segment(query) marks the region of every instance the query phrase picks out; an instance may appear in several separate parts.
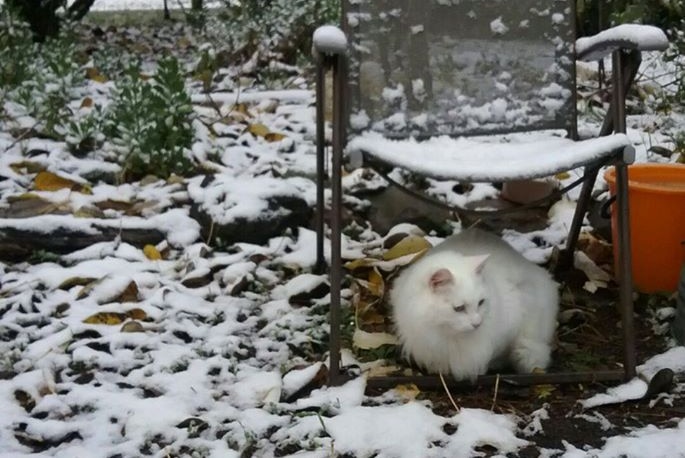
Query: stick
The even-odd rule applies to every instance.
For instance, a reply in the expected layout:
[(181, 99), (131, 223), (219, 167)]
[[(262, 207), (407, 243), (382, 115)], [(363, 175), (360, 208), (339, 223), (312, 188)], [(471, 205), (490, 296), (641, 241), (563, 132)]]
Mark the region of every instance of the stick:
[(500, 374), (498, 373), (496, 377), (494, 391), (494, 393), (491, 407), (490, 411), (494, 411), (497, 399), (500, 378)]
[(441, 382), (446, 393), (448, 397), (456, 411), (458, 413), (460, 412), (460, 408), (458, 407), (451, 394), (448, 388), (443, 376), (441, 372), (440, 371), (439, 375)]

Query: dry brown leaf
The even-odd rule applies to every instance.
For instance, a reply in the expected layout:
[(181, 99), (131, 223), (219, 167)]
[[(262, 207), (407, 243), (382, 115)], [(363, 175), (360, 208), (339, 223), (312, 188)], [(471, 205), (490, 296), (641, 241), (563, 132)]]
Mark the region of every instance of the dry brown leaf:
[(432, 247), (432, 246), (425, 238), (414, 235), (410, 235), (400, 241), (383, 254), (383, 259), (387, 261), (402, 257), (411, 254), (416, 254), (424, 252)]
[(144, 332), (145, 330), (141, 323), (137, 321), (133, 320), (135, 321), (129, 321), (124, 323), (119, 331), (128, 333), (139, 332)]
[(85, 97), (82, 102), (80, 106), (82, 108), (89, 108), (93, 106), (93, 99), (89, 97)]
[(280, 141), (286, 138), (285, 134), (273, 132), (270, 132), (266, 134), (265, 133), (264, 137), (267, 142), (275, 142)]
[(135, 281), (131, 281), (126, 287), (112, 302), (139, 302), (139, 290), (137, 285)]
[(75, 286), (84, 286), (92, 283), (96, 281), (96, 278), (88, 277), (70, 277), (62, 282), (57, 288), (63, 290), (68, 290)]
[(139, 308), (134, 308), (126, 312), (126, 315), (130, 318), (134, 320), (142, 321), (147, 319), (147, 315), (144, 310), (143, 310)]
[(150, 260), (159, 260), (163, 259), (161, 254), (154, 245), (149, 244), (144, 246), (143, 251), (146, 257)]
[(397, 345), (398, 342), (396, 336), (385, 332), (369, 332), (356, 328), (353, 335), (352, 340), (353, 346), (360, 349), (374, 349), (384, 345)]
[(10, 168), (16, 173), (20, 173), (29, 174), (38, 173), (45, 170), (45, 165), (37, 162), (30, 161), (22, 161), (10, 164)]

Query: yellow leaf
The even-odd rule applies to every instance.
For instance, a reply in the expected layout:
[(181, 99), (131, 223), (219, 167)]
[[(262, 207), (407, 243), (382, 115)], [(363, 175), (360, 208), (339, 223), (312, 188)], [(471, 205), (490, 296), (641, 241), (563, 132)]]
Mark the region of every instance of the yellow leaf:
[(236, 112), (244, 115), (248, 117), (253, 117), (253, 115), (248, 109), (246, 104), (244, 103), (238, 103), (232, 107), (232, 112)]
[(286, 135), (280, 133), (270, 132), (263, 136), (267, 142), (275, 142), (280, 141), (286, 138)]
[(269, 130), (265, 125), (258, 123), (253, 123), (255, 124), (250, 124), (247, 129), (248, 132), (257, 137), (264, 137), (271, 132)]
[(550, 397), (557, 388), (553, 385), (547, 384), (545, 385), (536, 385), (534, 388), (534, 392), (537, 398), (543, 400)]
[(567, 172), (561, 172), (557, 174), (556, 173), (555, 178), (562, 180), (570, 178), (571, 175)]
[(425, 251), (432, 247), (432, 246), (425, 238), (414, 235), (410, 235), (403, 239), (396, 244), (383, 254), (383, 259), (387, 261), (402, 257), (411, 254), (417, 254)]
[(93, 99), (89, 97), (85, 97), (82, 102), (80, 106), (82, 108), (89, 108), (93, 106)]
[[(545, 399), (549, 397), (555, 391), (556, 387), (554, 385), (546, 384), (538, 385), (534, 386), (533, 391), (538, 399)], [(546, 370), (537, 367), (531, 372), (534, 374), (544, 374)]]
[(146, 257), (150, 260), (159, 260), (163, 259), (161, 254), (154, 245), (149, 244), (144, 246), (143, 251)]
[(91, 80), (101, 83), (103, 83), (107, 82), (107, 78), (103, 75), (100, 73), (98, 69), (93, 67), (90, 67), (86, 69), (86, 77)]
[(90, 324), (115, 325), (121, 324), (128, 316), (125, 314), (113, 312), (99, 312), (92, 315), (83, 320), (83, 323)]
[(353, 260), (346, 263), (344, 265), (345, 268), (351, 271), (353, 271), (361, 268), (373, 266), (377, 263), (377, 260), (370, 258), (358, 258), (360, 259)]
[(378, 271), (376, 267), (372, 267), (374, 268), (369, 271), (368, 278), (368, 284), (369, 290), (373, 295), (378, 297), (382, 297), (385, 289), (384, 280), (380, 273)]
[(67, 188), (76, 191), (82, 191), (86, 188), (84, 186), (72, 180), (60, 176), (48, 171), (40, 171), (34, 179), (34, 189), (41, 191), (55, 191)]
[(417, 386), (417, 385), (411, 383), (407, 384), (401, 384), (396, 386), (392, 391), (396, 393), (400, 398), (406, 401), (410, 401), (415, 399), (421, 392)]

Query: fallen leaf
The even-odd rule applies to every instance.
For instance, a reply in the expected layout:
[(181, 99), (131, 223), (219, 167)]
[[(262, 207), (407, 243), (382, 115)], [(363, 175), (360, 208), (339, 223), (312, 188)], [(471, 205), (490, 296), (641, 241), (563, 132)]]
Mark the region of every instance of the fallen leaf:
[(86, 194), (90, 194), (91, 192), (86, 186), (69, 179), (60, 176), (48, 171), (40, 171), (34, 179), (34, 188), (39, 191), (57, 191), (63, 189), (69, 189)]
[(37, 162), (29, 161), (25, 160), (9, 164), (10, 168), (16, 173), (27, 173), (29, 174), (38, 173), (45, 170), (45, 165)]
[(557, 173), (555, 176), (556, 179), (561, 180), (567, 179), (570, 178), (571, 175), (567, 172), (560, 172), (562, 173)]
[(393, 260), (410, 254), (418, 254), (426, 251), (432, 247), (432, 246), (425, 238), (414, 235), (409, 235), (397, 243), (383, 254), (383, 259), (387, 261)]
[[(537, 398), (543, 400), (549, 397), (556, 389), (555, 385), (547, 384), (543, 384), (539, 385), (535, 385), (533, 388), (534, 393)], [(532, 372), (534, 374), (544, 374), (546, 370), (539, 368), (535, 367)]]
[(114, 298), (113, 302), (139, 302), (139, 290), (137, 285), (135, 281), (130, 281), (126, 287), (119, 295)]
[(144, 310), (143, 310), (139, 308), (134, 308), (126, 312), (126, 315), (130, 318), (134, 320), (142, 321), (147, 319), (147, 315)]
[(593, 292), (600, 287), (604, 288), (607, 287), (608, 283), (611, 279), (610, 275), (595, 264), (593, 260), (588, 257), (583, 251), (576, 251), (574, 254), (574, 267), (582, 271), (586, 276), (588, 280), (584, 286), (586, 290)]
[(93, 67), (88, 67), (90, 68), (86, 68), (86, 78), (100, 83), (104, 83), (108, 80), (105, 76), (100, 73), (98, 69)]
[(270, 132), (266, 134), (265, 133), (264, 137), (267, 142), (275, 142), (280, 141), (286, 138), (285, 134), (273, 132)]
[(353, 271), (362, 268), (373, 266), (378, 262), (376, 259), (368, 258), (360, 258), (355, 260), (350, 261), (344, 264), (344, 268), (348, 270)]
[(354, 332), (352, 339), (353, 344), (356, 348), (368, 350), (377, 348), (383, 345), (397, 345), (398, 342), (396, 336), (383, 332), (377, 332), (371, 333), (357, 328)]
[(408, 384), (401, 384), (396, 386), (392, 391), (399, 396), (402, 400), (407, 401), (411, 401), (415, 399), (421, 392), (416, 384), (410, 383)]
[(120, 330), (122, 332), (130, 333), (137, 332), (144, 332), (145, 330), (141, 323), (137, 321), (133, 320), (134, 321), (129, 321), (123, 324)]
[(378, 271), (376, 267), (375, 267), (369, 271), (368, 278), (368, 284), (370, 292), (375, 296), (379, 297), (383, 297), (385, 289), (385, 283), (383, 278)]
[(150, 260), (159, 260), (163, 259), (161, 254), (154, 245), (148, 244), (144, 246), (143, 251), (146, 257)]
[(259, 123), (256, 123), (248, 125), (247, 130), (248, 132), (257, 137), (264, 137), (271, 132), (269, 130), (265, 125)]
[(92, 283), (96, 281), (96, 279), (91, 277), (70, 277), (62, 282), (57, 288), (63, 290), (68, 290), (75, 286), (84, 286)]
[(109, 312), (98, 312), (84, 319), (82, 323), (90, 324), (117, 325), (123, 323), (128, 317), (125, 313)]
[(82, 108), (89, 108), (93, 106), (93, 99), (89, 97), (85, 97), (82, 102), (80, 106)]

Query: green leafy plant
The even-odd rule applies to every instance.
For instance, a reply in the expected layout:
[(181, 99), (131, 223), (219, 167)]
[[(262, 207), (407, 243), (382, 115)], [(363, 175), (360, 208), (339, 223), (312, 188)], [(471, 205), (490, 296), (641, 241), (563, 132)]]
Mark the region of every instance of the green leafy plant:
[(7, 88), (15, 87), (28, 78), (31, 74), (31, 68), (32, 56), (36, 54), (36, 47), (33, 42), (29, 25), (23, 21), (5, 6), (0, 6), (0, 87)]
[(105, 133), (120, 150), (123, 154), (124, 179), (137, 179), (149, 174), (166, 177), (172, 174), (187, 175), (195, 168), (187, 155), (193, 140), (192, 122), (194, 117), (190, 98), (185, 89), (184, 79), (177, 60), (171, 57), (159, 61), (156, 74), (149, 80), (142, 76), (139, 63), (131, 64), (117, 85), (112, 95), (113, 102), (106, 117), (104, 129)]

